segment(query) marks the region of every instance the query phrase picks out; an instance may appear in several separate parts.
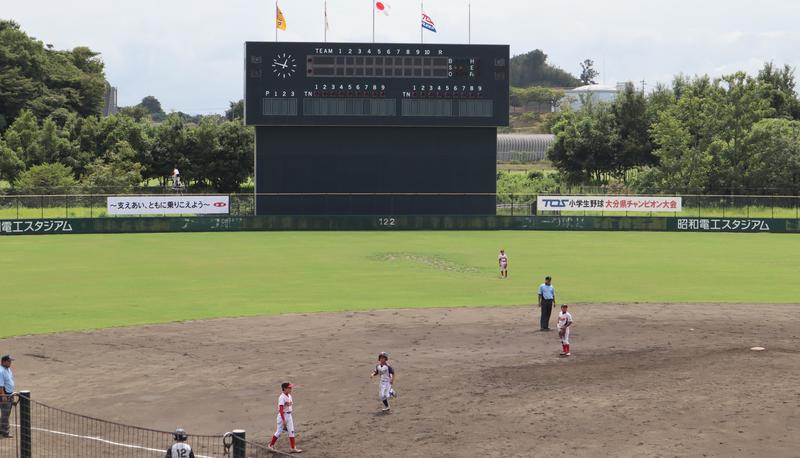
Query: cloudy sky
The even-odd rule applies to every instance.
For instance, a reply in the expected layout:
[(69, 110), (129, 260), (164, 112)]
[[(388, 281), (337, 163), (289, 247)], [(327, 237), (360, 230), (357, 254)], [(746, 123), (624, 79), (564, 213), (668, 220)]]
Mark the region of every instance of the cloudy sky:
[[(667, 82), (677, 73), (717, 75), (737, 70), (755, 71), (766, 61), (795, 66), (800, 65), (800, 30), (795, 23), (800, 14), (800, 2), (789, 0), (712, 0), (472, 0), (472, 43), (510, 43), (513, 55), (541, 47), (550, 57), (551, 63), (577, 74), (580, 60), (594, 58), (602, 82), (632, 81)], [(84, 45), (102, 53), (109, 81), (119, 88), (119, 105), (133, 105), (147, 95), (155, 95), (166, 109), (194, 113), (223, 112), (229, 101), (242, 98), (243, 41), (275, 40), (273, 0), (104, 0), (0, 0), (0, 17), (17, 21), (27, 33), (61, 49)], [(372, 41), (372, 0), (328, 0), (329, 41)], [(323, 0), (283, 0), (279, 3), (287, 18), (288, 30), (279, 32), (279, 41), (323, 41)], [(467, 0), (424, 0), (425, 11), (433, 18), (440, 33), (425, 33), (426, 43), (467, 43)], [(419, 0), (383, 0), (391, 6), (389, 17), (377, 17), (377, 42), (419, 42)]]

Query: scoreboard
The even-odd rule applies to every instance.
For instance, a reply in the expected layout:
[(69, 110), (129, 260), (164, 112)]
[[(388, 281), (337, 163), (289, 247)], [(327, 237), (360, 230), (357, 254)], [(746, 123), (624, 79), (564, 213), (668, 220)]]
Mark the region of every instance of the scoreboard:
[(488, 127), (507, 126), (509, 119), (509, 45), (471, 45), (279, 42), (246, 42), (245, 47), (245, 124), (257, 126), (413, 126)]

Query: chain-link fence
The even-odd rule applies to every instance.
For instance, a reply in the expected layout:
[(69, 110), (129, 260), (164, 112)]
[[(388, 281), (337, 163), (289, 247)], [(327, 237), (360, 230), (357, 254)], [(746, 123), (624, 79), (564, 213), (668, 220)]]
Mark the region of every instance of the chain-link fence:
[[(381, 214), (385, 215), (414, 214), (414, 208), (434, 207), (450, 209), (449, 214), (466, 214), (476, 200), (488, 201), (488, 208), (494, 202), (495, 214), (499, 216), (510, 216), (553, 215), (557, 213), (537, 210), (537, 195), (505, 193), (498, 194), (380, 193), (329, 193), (261, 194), (247, 193), (243, 194), (222, 194), (228, 198), (230, 216), (251, 216), (256, 214), (256, 200), (267, 202), (270, 207), (280, 208), (283, 215), (307, 214), (304, 208), (320, 209), (320, 214)], [(618, 216), (746, 218), (777, 218), (800, 219), (800, 196), (783, 196), (741, 195), (734, 196), (712, 195), (677, 195), (682, 197), (682, 210), (678, 212), (638, 212), (619, 210), (565, 210), (556, 214), (568, 216)], [(63, 194), (59, 195), (0, 195), (0, 220), (91, 218), (116, 217), (109, 213), (107, 203), (109, 197), (117, 197), (122, 195)], [(181, 214), (153, 213), (132, 216), (150, 217), (155, 216), (192, 216), (191, 210)], [(168, 194), (162, 196), (188, 198), (209, 194)], [(629, 195), (613, 195), (618, 199)], [(590, 198), (597, 195), (583, 194)]]
[[(167, 451), (175, 442), (172, 432), (133, 426), (92, 417), (60, 409), (31, 399), (30, 393), (24, 392), (14, 396), (15, 401), (10, 420), (13, 437), (0, 439), (0, 458), (104, 458), (108, 457), (129, 458), (155, 458), (165, 456)], [(244, 441), (235, 438), (233, 433), (214, 435), (194, 434), (189, 430), (186, 443), (190, 445), (196, 458), (242, 458), (246, 457)]]

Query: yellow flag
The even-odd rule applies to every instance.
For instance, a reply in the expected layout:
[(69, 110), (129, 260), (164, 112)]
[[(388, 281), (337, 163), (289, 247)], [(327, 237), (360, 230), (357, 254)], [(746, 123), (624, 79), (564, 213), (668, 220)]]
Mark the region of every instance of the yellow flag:
[(276, 6), (276, 28), (286, 31), (286, 21), (283, 13), (280, 8)]

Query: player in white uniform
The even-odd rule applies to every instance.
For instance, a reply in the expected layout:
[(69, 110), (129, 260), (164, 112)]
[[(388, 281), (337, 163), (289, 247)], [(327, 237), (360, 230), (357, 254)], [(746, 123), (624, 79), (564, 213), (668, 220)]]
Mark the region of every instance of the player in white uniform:
[(500, 274), (501, 278), (507, 278), (508, 274), (508, 257), (505, 253), (503, 249), (501, 249), (498, 257), (498, 261), (500, 270)]
[(557, 326), (559, 332), (559, 336), (561, 340), (562, 348), (561, 356), (571, 356), (570, 349), (569, 334), (570, 336), (570, 328), (574, 322), (572, 316), (568, 311), (568, 306), (562, 304), (558, 319)]
[(388, 365), (388, 353), (382, 351), (379, 355), (378, 363), (370, 377), (379, 376), (379, 397), (384, 406), (381, 410), (385, 412), (391, 410), (387, 400), (391, 397), (396, 397), (396, 393), (393, 388), (393, 384), (395, 379), (395, 374), (393, 368)]
[(189, 444), (185, 443), (188, 438), (188, 436), (184, 429), (178, 428), (173, 434), (174, 440), (177, 442), (167, 449), (166, 454), (166, 458), (194, 458), (195, 456), (193, 453), (192, 448)]
[(268, 450), (275, 451), (275, 444), (285, 428), (288, 431), (291, 450), (292, 453), (299, 453), (303, 451), (296, 447), (295, 431), (293, 421), (293, 399), (291, 395), (294, 385), (287, 382), (281, 384), (282, 393), (279, 397), (278, 403), (277, 428), (268, 447)]

